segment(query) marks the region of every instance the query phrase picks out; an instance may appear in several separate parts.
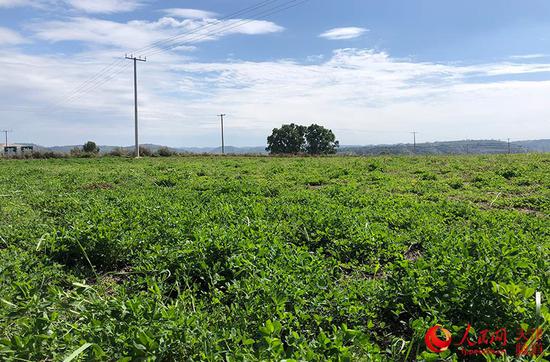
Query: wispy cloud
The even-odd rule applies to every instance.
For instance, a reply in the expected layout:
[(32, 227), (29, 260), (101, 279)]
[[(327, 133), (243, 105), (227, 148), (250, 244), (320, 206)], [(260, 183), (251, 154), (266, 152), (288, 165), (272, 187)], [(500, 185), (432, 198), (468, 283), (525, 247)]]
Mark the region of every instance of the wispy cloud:
[(83, 17), (76, 17), (66, 20), (50, 21), (33, 24), (29, 29), (35, 32), (35, 36), (39, 39), (52, 42), (71, 41), (79, 41), (85, 44), (113, 46), (125, 49), (139, 48), (165, 37), (169, 35), (159, 24), (139, 21), (133, 21), (126, 23), (122, 23), (106, 20)]
[(28, 0), (0, 0), (0, 7), (10, 7), (23, 6), (27, 5), (32, 2)]
[(28, 42), (27, 39), (26, 39), (17, 32), (7, 28), (1, 27), (0, 28), (0, 45), (15, 45), (24, 43)]
[(39, 6), (43, 5), (43, 1), (39, 0), (0, 0), (0, 8), (9, 8), (25, 6)]
[(4, 7), (6, 8), (27, 6), (44, 9), (53, 7), (70, 8), (89, 13), (106, 13), (129, 12), (135, 10), (143, 5), (142, 1), (136, 0), (0, 0), (0, 8)]
[(127, 50), (141, 48), (154, 42), (178, 35), (183, 34), (166, 46), (173, 47), (189, 46), (201, 42), (215, 40), (233, 34), (245, 34), (250, 35), (276, 33), (285, 29), (274, 23), (268, 21), (232, 19), (228, 20), (204, 19), (188, 19), (180, 20), (169, 17), (162, 18), (156, 21), (132, 21), (125, 23), (86, 17), (75, 17), (65, 20), (47, 21), (33, 24), (29, 28), (37, 38), (51, 42), (72, 41), (80, 41), (88, 44), (112, 46)]
[(143, 5), (142, 1), (136, 0), (0, 0), (0, 8), (10, 8), (26, 6), (43, 9), (51, 9), (54, 7), (60, 9), (68, 8), (69, 9), (74, 9), (88, 13), (110, 13), (127, 12), (135, 10)]
[(546, 54), (524, 54), (522, 55), (514, 55), (509, 57), (512, 59), (536, 59), (548, 57), (550, 56)]
[(140, 1), (132, 0), (67, 0), (68, 3), (73, 7), (79, 10), (89, 13), (106, 13), (127, 12), (135, 10), (142, 5)]
[(321, 34), (320, 33), (320, 37), (332, 40), (345, 40), (357, 38), (369, 31), (368, 29), (359, 27), (342, 27), (340, 28), (334, 28), (327, 31)]
[(166, 9), (162, 11), (169, 16), (181, 18), (200, 19), (214, 18), (217, 14), (213, 12), (202, 10), (197, 9), (179, 8), (173, 8), (169, 9)]

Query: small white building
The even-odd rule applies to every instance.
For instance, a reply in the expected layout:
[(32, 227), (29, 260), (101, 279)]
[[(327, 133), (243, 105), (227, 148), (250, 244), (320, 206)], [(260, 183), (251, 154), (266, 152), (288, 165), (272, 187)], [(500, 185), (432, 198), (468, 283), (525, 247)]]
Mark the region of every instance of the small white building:
[(6, 156), (11, 156), (22, 155), (33, 152), (34, 147), (31, 145), (7, 144), (9, 145), (4, 145), (3, 150), (3, 154)]

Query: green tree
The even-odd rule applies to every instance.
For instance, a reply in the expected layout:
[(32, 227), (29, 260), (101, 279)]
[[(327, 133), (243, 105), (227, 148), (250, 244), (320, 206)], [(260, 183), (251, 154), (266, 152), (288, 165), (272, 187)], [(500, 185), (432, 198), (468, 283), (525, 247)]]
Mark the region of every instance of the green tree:
[(96, 143), (92, 141), (87, 141), (83, 146), (83, 151), (86, 153), (92, 154), (96, 154), (99, 153), (100, 149), (96, 144)]
[(334, 134), (330, 129), (314, 124), (308, 127), (302, 126), (293, 123), (289, 125), (284, 125), (279, 129), (274, 129), (271, 136), (267, 138), (268, 146), (266, 150), (272, 154), (297, 154), (303, 152), (313, 155), (331, 154), (335, 154), (339, 144)]
[(265, 149), (272, 154), (297, 154), (301, 152), (304, 152), (306, 127), (292, 123), (289, 125), (284, 125), (278, 129), (277, 128), (273, 129), (272, 135), (267, 138), (268, 147)]
[(312, 155), (335, 154), (339, 145), (339, 141), (337, 141), (335, 135), (331, 130), (317, 124), (313, 124), (307, 128), (305, 135), (306, 142), (305, 149), (307, 153)]

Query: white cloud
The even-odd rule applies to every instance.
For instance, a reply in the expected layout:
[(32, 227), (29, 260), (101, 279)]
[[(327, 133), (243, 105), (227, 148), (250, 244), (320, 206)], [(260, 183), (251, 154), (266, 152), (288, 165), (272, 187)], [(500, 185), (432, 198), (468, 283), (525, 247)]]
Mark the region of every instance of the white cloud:
[(359, 27), (343, 27), (341, 28), (334, 28), (327, 31), (321, 34), (320, 33), (320, 37), (332, 40), (345, 40), (357, 38), (361, 36), (365, 33), (369, 31), (368, 29)]
[(27, 42), (27, 40), (17, 32), (7, 28), (1, 27), (0, 28), (0, 45), (15, 45), (25, 43)]
[(269, 21), (238, 19), (223, 20), (209, 19), (191, 19), (179, 20), (167, 17), (152, 22), (146, 21), (132, 21), (124, 23), (85, 17), (76, 17), (65, 20), (49, 21), (35, 24), (30, 27), (37, 38), (51, 42), (70, 41), (79, 41), (92, 44), (118, 47), (125, 50), (138, 49), (155, 42), (178, 36), (165, 45), (173, 47), (189, 46), (201, 42), (215, 40), (233, 34), (243, 34), (252, 35), (279, 32), (285, 29)]
[(0, 7), (13, 7), (29, 5), (32, 2), (28, 0), (0, 0)]
[(135, 10), (141, 6), (142, 2), (138, 0), (0, 0), (0, 7), (15, 7), (28, 6), (45, 9), (51, 9), (54, 7), (62, 6), (66, 7), (68, 6), (77, 10), (89, 13), (106, 13), (127, 12)]
[(76, 17), (68, 20), (52, 21), (42, 23), (34, 24), (30, 29), (35, 31), (35, 35), (38, 39), (45, 40), (52, 42), (69, 41), (78, 41), (88, 43), (119, 47), (125, 49), (139, 48), (170, 35), (163, 31), (157, 24), (139, 21), (133, 21), (126, 23), (121, 23), (105, 20), (82, 17)]
[(106, 13), (125, 12), (132, 11), (136, 9), (142, 5), (140, 1), (130, 0), (66, 0), (70, 5), (79, 10), (89, 13)]
[[(316, 62), (288, 60), (257, 62), (242, 61), (224, 62), (200, 62), (175, 54), (154, 57), (139, 67), (142, 142), (175, 145), (216, 145), (219, 137), (216, 114), (222, 112), (229, 114), (226, 128), (228, 143), (239, 145), (261, 145), (271, 129), (285, 122), (317, 122), (333, 129), (343, 144), (408, 142), (413, 129), (421, 131), (421, 141), (467, 138), (544, 138), (550, 114), (547, 104), (547, 95), (550, 91), (550, 80), (520, 81), (517, 76), (536, 71), (550, 73), (550, 64), (496, 62), (473, 65), (443, 64), (392, 58), (389, 54), (363, 49), (340, 49), (325, 59)], [(102, 144), (132, 144), (132, 70), (129, 62), (127, 68), (115, 67), (122, 72), (102, 86), (68, 104), (62, 103), (53, 107), (59, 112), (3, 112), (7, 121), (6, 127), (14, 128), (16, 140), (49, 144), (82, 142), (91, 138)], [(0, 97), (8, 104), (25, 107), (46, 107), (89, 77), (95, 74), (111, 61), (111, 52), (83, 54), (70, 57), (33, 56), (7, 51), (0, 53)]]
[(544, 54), (524, 54), (522, 55), (514, 55), (509, 57), (512, 59), (517, 59), (521, 60), (528, 59), (536, 59), (548, 57), (548, 55)]
[[(269, 21), (259, 20), (255, 20), (251, 21), (245, 19), (232, 19), (225, 22), (232, 28), (227, 30), (227, 34), (239, 34), (256, 35), (274, 33), (280, 32), (284, 31), (284, 27), (278, 25), (274, 23)], [(243, 24), (243, 20), (246, 22)]]
[(170, 49), (173, 51), (177, 51), (192, 52), (198, 49), (197, 48), (196, 46), (190, 46), (183, 45), (179, 46), (176, 46)]
[(0, 0), (0, 8), (10, 8), (28, 6), (39, 7), (43, 6), (46, 1), (49, 1), (47, 0)]
[(213, 12), (202, 10), (195, 9), (179, 8), (173, 8), (169, 9), (166, 9), (162, 11), (170, 16), (180, 18), (201, 19), (214, 18), (217, 14)]

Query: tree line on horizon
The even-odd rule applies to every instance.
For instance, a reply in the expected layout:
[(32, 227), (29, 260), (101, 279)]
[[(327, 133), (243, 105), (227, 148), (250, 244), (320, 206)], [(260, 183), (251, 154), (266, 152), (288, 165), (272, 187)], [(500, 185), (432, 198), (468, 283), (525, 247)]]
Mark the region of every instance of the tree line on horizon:
[[(545, 153), (550, 151), (550, 139), (508, 142), (499, 140), (474, 140), (442, 141), (412, 144), (408, 143), (358, 146), (340, 145), (336, 138), (331, 130), (315, 124), (308, 127), (290, 123), (274, 129), (267, 139), (267, 147), (247, 147), (243, 148), (235, 147), (231, 154), (252, 155), (258, 155), (267, 152), (272, 155), (328, 155), (337, 153), (341, 155), (358, 156), (401, 155), (439, 155), (525, 153)], [(45, 148), (38, 147), (31, 153), (13, 155), (8, 158), (62, 158), (69, 157), (86, 158), (102, 156), (123, 157), (132, 157), (134, 152), (132, 147), (98, 146), (94, 141), (89, 141), (81, 146), (69, 146)], [(173, 148), (157, 145), (140, 145), (140, 154), (145, 157), (167, 157), (181, 155), (204, 155), (216, 153), (217, 149), (208, 150), (204, 149), (195, 150), (191, 148)]]

